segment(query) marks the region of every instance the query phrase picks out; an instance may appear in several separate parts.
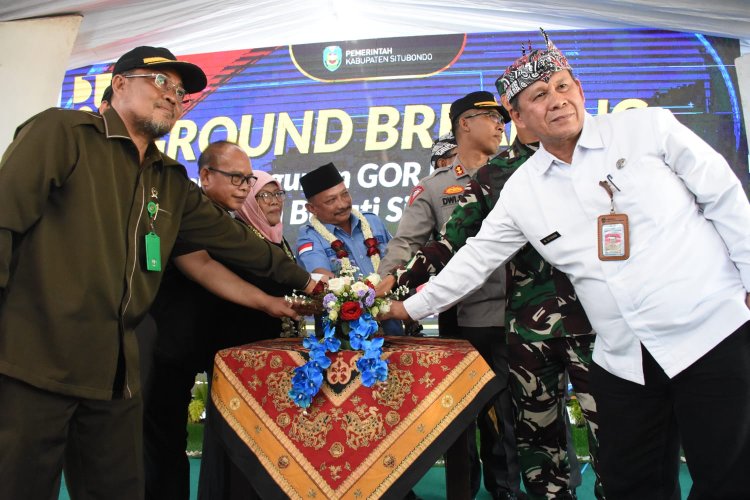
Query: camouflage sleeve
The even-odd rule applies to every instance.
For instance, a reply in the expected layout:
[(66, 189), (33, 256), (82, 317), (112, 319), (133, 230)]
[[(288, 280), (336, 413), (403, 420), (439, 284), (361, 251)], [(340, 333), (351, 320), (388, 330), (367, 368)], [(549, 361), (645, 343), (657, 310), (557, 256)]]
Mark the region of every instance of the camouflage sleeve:
[(445, 266), (452, 256), (451, 249), (440, 241), (436, 241), (432, 240), (425, 244), (406, 265), (405, 269), (401, 269), (396, 272), (397, 280), (399, 286), (406, 286), (411, 289), (413, 289), (429, 280), (430, 276), (437, 274)]
[(477, 234), (483, 221), (490, 209), (488, 203), (490, 188), (473, 179), (468, 184), (450, 218), (442, 228), (438, 241), (430, 241), (423, 246), (406, 265), (404, 269), (396, 272), (398, 284), (413, 288), (424, 283), (432, 276), (438, 273), (445, 267), (452, 256), (465, 242), (468, 238)]
[(456, 253), (466, 242), (468, 238), (476, 235), (479, 231), (483, 221), (491, 209), (488, 202), (491, 197), (491, 191), (488, 185), (480, 184), (476, 179), (472, 179), (468, 184), (450, 218), (443, 227), (440, 234), (440, 240), (450, 249), (452, 253)]

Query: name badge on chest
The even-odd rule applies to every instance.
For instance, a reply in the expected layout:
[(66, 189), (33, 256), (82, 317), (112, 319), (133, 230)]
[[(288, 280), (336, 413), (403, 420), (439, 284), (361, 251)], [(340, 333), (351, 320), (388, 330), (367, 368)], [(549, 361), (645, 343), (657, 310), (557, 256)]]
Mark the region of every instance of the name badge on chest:
[(158, 193), (155, 188), (151, 188), (151, 199), (147, 205), (147, 209), (149, 220), (150, 232), (145, 235), (146, 271), (161, 272), (161, 258), (160, 239), (156, 232), (156, 228), (155, 221), (157, 217), (159, 209), (158, 197)]
[(610, 214), (600, 215), (597, 222), (598, 228), (597, 232), (598, 236), (598, 253), (599, 259), (603, 261), (624, 260), (629, 259), (629, 227), (627, 214), (621, 213), (616, 213), (615, 208), (613, 187), (618, 193), (621, 190), (616, 186), (612, 180), (612, 176), (608, 175), (607, 180), (599, 182), (599, 185), (606, 191), (610, 198), (611, 208)]

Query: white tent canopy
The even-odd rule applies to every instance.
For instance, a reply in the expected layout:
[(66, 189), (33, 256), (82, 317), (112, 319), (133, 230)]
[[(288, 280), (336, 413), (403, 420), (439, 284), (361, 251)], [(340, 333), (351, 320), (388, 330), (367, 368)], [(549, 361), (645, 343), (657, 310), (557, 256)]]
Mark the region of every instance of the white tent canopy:
[[(651, 27), (729, 37), (750, 40), (750, 0), (719, 0), (707, 3), (703, 0), (539, 0), (535, 2), (512, 0), (231, 0), (216, 1), (196, 0), (127, 1), (111, 0), (0, 0), (0, 22), (40, 17), (79, 14), (84, 16), (67, 67), (72, 68), (116, 60), (123, 53), (138, 45), (166, 46), (178, 55), (303, 43), (435, 34), (534, 30), (541, 26), (548, 30), (574, 28)], [(745, 42), (745, 52), (750, 48)]]

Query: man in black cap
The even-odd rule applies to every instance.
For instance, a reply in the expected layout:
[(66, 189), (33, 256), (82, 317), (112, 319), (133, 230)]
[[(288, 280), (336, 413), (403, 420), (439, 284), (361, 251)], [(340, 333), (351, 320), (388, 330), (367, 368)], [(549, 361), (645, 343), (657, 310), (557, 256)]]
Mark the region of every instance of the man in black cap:
[[(357, 267), (364, 276), (377, 272), (391, 236), (380, 219), (374, 214), (369, 212), (361, 213), (352, 207), (352, 199), (341, 175), (333, 164), (329, 163), (310, 172), (300, 179), (307, 202), (306, 207), (311, 214), (309, 222), (300, 227), (297, 242), (298, 261), (308, 271), (329, 277), (333, 277), (344, 267), (351, 265)], [(401, 323), (397, 321), (386, 321), (381, 325), (388, 335), (402, 335)]]
[(183, 113), (187, 94), (202, 91), (207, 79), (199, 67), (176, 59), (166, 48), (138, 47), (120, 58), (113, 71), (111, 108), (102, 114), (56, 109), (44, 111), (20, 126), (0, 165), (0, 404), (4, 412), (0, 424), (0, 480), (4, 497), (47, 500), (53, 496), (64, 460), (71, 498), (139, 499), (143, 497), (142, 408), (137, 344), (133, 331), (154, 300), (168, 256), (177, 237), (211, 251), (212, 255), (240, 268), (310, 292), (315, 283), (283, 251), (257, 237), (203, 197), (180, 164), (159, 152), (153, 140), (167, 133)]
[[(490, 92), (476, 91), (454, 101), (450, 108), (450, 117), (457, 147), (453, 150), (456, 154), (450, 168), (437, 169), (415, 187), (380, 270), (385, 279), (378, 291), (392, 288), (395, 282), (394, 273), (406, 264), (429, 239), (438, 235), (458, 204), (471, 175), (497, 155), (504, 133), (504, 124), (510, 120), (509, 115)], [(507, 348), (504, 338), (505, 271), (500, 268), (482, 288), (457, 305), (457, 327), (446, 329), (446, 321), (441, 318), (439, 332), (441, 336), (459, 337), (469, 340), (503, 381), (504, 391), (479, 414), (481, 468), (474, 439), (468, 441), (471, 460), (471, 486), (474, 497), (479, 490), (481, 471), (483, 467), (485, 487), (494, 498), (513, 498), (520, 493), (520, 476), (513, 430), (513, 408), (507, 384), (509, 374)]]
[(333, 164), (329, 163), (310, 172), (300, 179), (307, 202), (306, 207), (311, 214), (310, 221), (300, 228), (297, 244), (299, 261), (308, 271), (332, 277), (344, 266), (353, 265), (364, 275), (376, 272), (387, 243), (392, 238), (379, 218), (374, 214), (369, 212), (361, 213), (352, 207), (352, 199), (341, 175)]

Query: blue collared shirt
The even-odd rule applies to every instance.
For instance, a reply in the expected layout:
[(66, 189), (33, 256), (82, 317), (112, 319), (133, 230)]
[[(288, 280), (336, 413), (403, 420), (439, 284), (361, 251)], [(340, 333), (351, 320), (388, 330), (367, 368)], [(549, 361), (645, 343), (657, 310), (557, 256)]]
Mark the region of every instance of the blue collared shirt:
[[(340, 270), (340, 262), (330, 244), (308, 223), (301, 227), (297, 240), (297, 246), (298, 261), (309, 273), (320, 267), (336, 273)], [(350, 218), (352, 232), (349, 234), (337, 226), (330, 224), (323, 224), (335, 237), (343, 243), (353, 266), (357, 267), (362, 275), (368, 275), (375, 271), (371, 258), (367, 256), (367, 248), (364, 242), (364, 237), (359, 219), (352, 214)], [(373, 213), (365, 212), (363, 215), (371, 227), (373, 237), (377, 239), (381, 257), (385, 254), (387, 244), (391, 236), (380, 219)]]
[[(341, 264), (329, 242), (307, 222), (300, 229), (296, 245), (297, 249), (298, 261), (308, 272), (321, 268), (336, 273), (340, 270)], [(359, 219), (352, 214), (350, 218), (352, 230), (351, 234), (332, 224), (323, 224), (338, 240), (342, 241), (348, 254), (352, 265), (359, 269), (359, 273), (365, 276), (376, 272), (371, 259), (367, 254), (367, 248), (364, 242), (365, 239)], [(391, 236), (380, 219), (375, 214), (364, 211), (363, 215), (369, 224), (374, 238), (377, 239), (381, 257), (385, 255), (387, 244)], [(389, 335), (402, 335), (403, 332), (399, 321), (389, 320), (382, 323), (383, 330)]]

